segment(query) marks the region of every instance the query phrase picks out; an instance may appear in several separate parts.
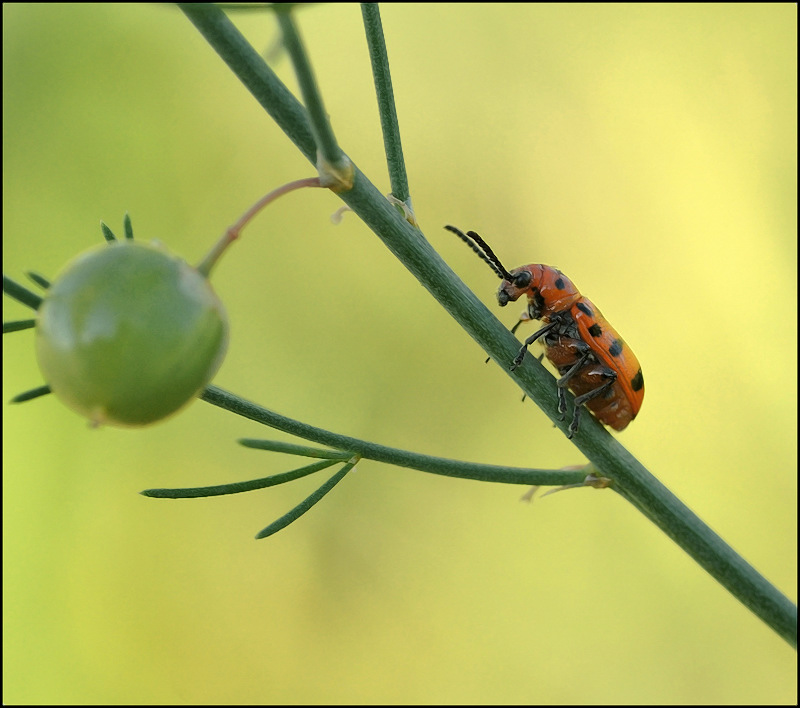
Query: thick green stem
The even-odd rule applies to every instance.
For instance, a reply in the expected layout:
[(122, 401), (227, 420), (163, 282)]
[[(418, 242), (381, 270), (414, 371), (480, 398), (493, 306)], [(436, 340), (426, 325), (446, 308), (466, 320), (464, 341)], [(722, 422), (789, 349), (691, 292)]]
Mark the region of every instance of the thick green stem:
[[(614, 487), (660, 527), (716, 579), (789, 642), (796, 646), (797, 632), (797, 611), (793, 604), (740, 557), (654, 477), (592, 417), (584, 416), (583, 424), (572, 440), (603, 476), (614, 479)], [(519, 349), (519, 342), (462, 282), (433, 249), (421, 233), (404, 220), (364, 175), (356, 167), (354, 188), (339, 195), (362, 219), (420, 282), (563, 432), (568, 430), (557, 411), (556, 390), (552, 376), (530, 355), (526, 355), (522, 365), (511, 373), (508, 367)], [(212, 5), (181, 7), (214, 48), (313, 163), (315, 151), (307, 117), (301, 106), (219, 9)]]

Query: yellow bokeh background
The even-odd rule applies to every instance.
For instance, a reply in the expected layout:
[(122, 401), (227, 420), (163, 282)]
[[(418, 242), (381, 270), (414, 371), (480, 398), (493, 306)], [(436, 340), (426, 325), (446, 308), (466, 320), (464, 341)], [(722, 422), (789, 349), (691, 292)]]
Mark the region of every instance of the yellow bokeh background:
[[(164, 424), (141, 430), (92, 430), (51, 396), (3, 409), (4, 703), (796, 703), (796, 653), (654, 526), (613, 493), (580, 490), (521, 505), (522, 488), (455, 480), (365, 461), (303, 519), (266, 541), (251, 537), (315, 489), (327, 473), (264, 491), (207, 500), (162, 501), (140, 497), (141, 488), (213, 484), (259, 477), (298, 467), (298, 459), (240, 448), (237, 437), (287, 437), (198, 401)], [(388, 4), (381, 8), (412, 195), (424, 235), (492, 309), (497, 278), (442, 226), (448, 222), (481, 233), (509, 267), (537, 261), (561, 267), (628, 341), (643, 365), (647, 389), (641, 415), (619, 438), (643, 463), (786, 595), (796, 599), (796, 9), (795, 5), (518, 5)], [(20, 281), (28, 269), (52, 277), (69, 258), (100, 241), (100, 219), (118, 231), (128, 210), (138, 239), (159, 239), (194, 263), (252, 201), (283, 182), (314, 174), (311, 167), (177, 9), (158, 5), (3, 5), (3, 271)], [(558, 467), (584, 461), (578, 452), (484, 355), (353, 213), (335, 227), (328, 218), (342, 203), (322, 190), (289, 194), (256, 219), (214, 273), (213, 283), (229, 310), (233, 339), (216, 384), (291, 417), (348, 435), (434, 455), (518, 466)], [(382, 192), (390, 192), (359, 5), (321, 3), (296, 13), (339, 143)], [(40, 383), (30, 331), (3, 337), (3, 400)], [(273, 16), (253, 12), (232, 17), (258, 50), (271, 51), (277, 36)], [(29, 317), (23, 306), (4, 298), (4, 320)], [(293, 91), (297, 85), (285, 56), (272, 63)], [(497, 312), (512, 324), (517, 309)]]

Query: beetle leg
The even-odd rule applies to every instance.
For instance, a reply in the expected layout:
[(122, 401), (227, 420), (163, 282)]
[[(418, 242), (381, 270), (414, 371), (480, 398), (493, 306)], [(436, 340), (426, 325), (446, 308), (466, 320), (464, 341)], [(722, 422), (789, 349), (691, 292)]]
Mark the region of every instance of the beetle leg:
[(591, 355), (591, 350), (587, 349), (581, 355), (573, 365), (557, 380), (558, 394), (558, 410), (563, 420), (566, 410), (566, 394), (565, 392), (569, 385), (569, 382), (584, 365)]
[(527, 312), (522, 312), (517, 323), (511, 328), (510, 333), (514, 334), (522, 323), (525, 322), (531, 321), (532, 318), (530, 316)]
[(559, 322), (552, 322), (547, 324), (525, 340), (522, 347), (512, 363), (510, 369), (512, 371), (516, 369), (522, 362), (527, 349), (538, 339), (557, 326)]
[[(531, 320), (530, 316), (524, 312), (520, 315), (520, 319), (514, 324), (510, 330), (511, 334), (515, 334), (520, 325), (526, 322)], [(487, 357), (484, 363), (488, 363), (491, 359), (491, 357)]]
[(574, 401), (575, 408), (573, 418), (568, 431), (568, 437), (570, 440), (578, 429), (580, 420), (581, 411), (585, 403), (605, 393), (617, 381), (617, 373), (608, 368), (606, 375), (610, 378), (606, 382), (591, 391), (576, 397)]

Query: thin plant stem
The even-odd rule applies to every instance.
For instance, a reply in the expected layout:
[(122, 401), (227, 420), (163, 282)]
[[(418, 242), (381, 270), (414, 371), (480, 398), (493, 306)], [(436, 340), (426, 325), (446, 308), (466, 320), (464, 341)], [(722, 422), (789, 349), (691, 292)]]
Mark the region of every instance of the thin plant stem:
[[(559, 470), (524, 468), (477, 464), (426, 455), (385, 446), (334, 433), (284, 416), (228, 392), (214, 385), (209, 385), (201, 396), (202, 400), (246, 418), (310, 441), (356, 454), (363, 458), (446, 476), (490, 482), (529, 485), (557, 485), (581, 483), (586, 479), (587, 471), (571, 469)], [(249, 447), (259, 447), (261, 442), (243, 438), (240, 443)]]
[(175, 499), (184, 498), (200, 498), (240, 493), (250, 491), (258, 490), (296, 480), (337, 464), (341, 461), (337, 459), (327, 459), (291, 471), (253, 480), (201, 487), (183, 488), (161, 488), (144, 490), (139, 493), (146, 497)]
[(328, 459), (343, 461), (352, 458), (355, 453), (351, 451), (332, 450), (308, 447), (282, 441), (267, 440), (259, 439), (245, 438), (237, 441), (245, 447), (306, 457)]
[[(318, 152), (317, 166), (323, 179), (328, 175), (343, 183), (336, 189), (349, 189), (352, 183), (352, 171), (350, 161), (339, 146), (332, 128), (306, 51), (292, 16), (292, 5), (276, 5), (275, 10), (282, 33), (284, 46), (292, 60), (305, 107), (307, 109)], [(325, 186), (334, 186), (328, 182)]]
[(372, 68), (386, 155), (392, 193), (394, 197), (405, 203), (410, 210), (412, 207), (395, 103), (388, 58), (380, 15), (379, 5), (375, 3), (362, 3), (361, 8)]
[(198, 271), (207, 278), (211, 271), (223, 254), (232, 243), (239, 238), (241, 232), (244, 228), (261, 210), (280, 197), (292, 191), (307, 187), (322, 187), (319, 176), (297, 180), (283, 185), (270, 192), (260, 199), (243, 214), (236, 223), (229, 227), (197, 267)]
[(256, 539), (263, 539), (281, 530), (296, 520), (308, 511), (326, 495), (333, 489), (356, 464), (357, 460), (346, 463), (339, 472), (338, 472), (302, 502), (286, 514), (262, 530), (256, 535)]
[(316, 143), (307, 112), (267, 65), (259, 54), (242, 36), (220, 8), (213, 4), (199, 3), (179, 3), (178, 6), (260, 104), (312, 164), (316, 164)]

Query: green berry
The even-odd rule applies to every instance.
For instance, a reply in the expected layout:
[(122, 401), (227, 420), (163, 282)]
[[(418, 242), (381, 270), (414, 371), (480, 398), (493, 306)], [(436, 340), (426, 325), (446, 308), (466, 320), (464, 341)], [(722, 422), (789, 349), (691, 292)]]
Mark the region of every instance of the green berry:
[(53, 393), (70, 408), (89, 419), (94, 425), (140, 426), (159, 421), (187, 404), (203, 390), (221, 365), (227, 347), (228, 325), (225, 311), (205, 275), (161, 247), (125, 239), (92, 249), (71, 261), (49, 289), (38, 313), (36, 329), (36, 352), (40, 368)]

